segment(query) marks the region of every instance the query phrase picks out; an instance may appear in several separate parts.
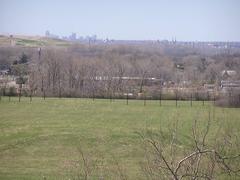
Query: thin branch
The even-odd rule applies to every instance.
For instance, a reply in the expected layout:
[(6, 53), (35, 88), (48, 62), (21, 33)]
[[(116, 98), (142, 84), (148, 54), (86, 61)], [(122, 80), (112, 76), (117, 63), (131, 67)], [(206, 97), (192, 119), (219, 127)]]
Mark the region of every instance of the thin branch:
[(181, 179), (185, 177), (194, 177), (202, 179), (205, 179), (212, 180), (212, 178), (205, 174), (200, 175), (188, 174), (183, 174), (185, 175), (181, 176), (180, 180)]
[(208, 150), (198, 151), (196, 151), (190, 154), (179, 161), (177, 166), (174, 172), (176, 175), (177, 173), (180, 168), (182, 164), (183, 163), (187, 160), (191, 158), (196, 155), (206, 153), (211, 153), (214, 151), (210, 150), (206, 149)]
[(178, 180), (178, 177), (177, 176), (172, 169), (165, 158), (162, 154), (162, 153), (157, 146), (155, 141), (149, 140), (148, 140), (152, 145), (158, 153), (161, 158), (164, 162), (168, 169), (170, 171), (173, 176), (175, 180)]

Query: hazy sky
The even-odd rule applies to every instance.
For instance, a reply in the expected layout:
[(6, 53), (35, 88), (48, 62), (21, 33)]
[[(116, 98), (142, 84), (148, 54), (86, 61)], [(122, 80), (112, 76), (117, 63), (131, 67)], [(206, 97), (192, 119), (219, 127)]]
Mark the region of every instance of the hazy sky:
[(31, 35), (44, 35), (47, 29), (52, 33), (62, 36), (71, 34), (73, 32), (83, 36), (96, 34), (100, 38), (148, 40), (146, 39), (166, 39), (170, 40), (175, 37), (179, 40), (187, 40), (212, 41), (216, 40), (229, 41), (240, 41), (240, 0), (0, 0), (0, 34), (7, 33)]

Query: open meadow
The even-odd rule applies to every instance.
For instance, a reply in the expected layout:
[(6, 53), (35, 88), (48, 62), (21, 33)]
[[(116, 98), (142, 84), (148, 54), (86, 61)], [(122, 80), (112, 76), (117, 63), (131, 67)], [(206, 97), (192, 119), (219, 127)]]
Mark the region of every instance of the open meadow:
[(140, 134), (148, 131), (155, 132), (162, 131), (167, 133), (177, 120), (179, 133), (183, 147), (188, 146), (191, 139), (192, 129), (194, 119), (199, 119), (199, 124), (200, 128), (205, 126), (210, 115), (211, 121), (210, 131), (208, 135), (210, 141), (215, 138), (213, 134), (219, 126), (227, 128), (232, 132), (240, 132), (240, 109), (234, 108), (224, 108), (214, 107), (211, 102), (205, 102), (204, 107), (201, 101), (194, 101), (191, 108), (189, 101), (179, 101), (177, 108), (174, 101), (162, 101), (162, 106), (159, 105), (159, 101), (148, 100), (145, 107), (143, 100), (130, 100), (128, 106), (125, 100), (119, 100), (95, 99), (65, 98), (47, 98), (46, 100), (34, 97), (31, 103), (28, 98), (22, 98), (20, 103), (17, 97), (12, 97), (10, 103), (7, 97), (2, 97), (0, 104), (0, 179), (73, 179), (81, 176), (84, 171), (93, 172), (89, 179), (101, 179), (98, 177), (106, 177), (103, 179), (146, 179), (142, 171), (140, 165), (144, 160), (144, 150)]

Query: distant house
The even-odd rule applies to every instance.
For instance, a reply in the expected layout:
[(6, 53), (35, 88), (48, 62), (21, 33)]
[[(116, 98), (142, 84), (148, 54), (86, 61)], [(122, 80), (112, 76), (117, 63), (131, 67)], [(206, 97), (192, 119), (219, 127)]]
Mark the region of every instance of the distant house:
[(222, 78), (226, 80), (226, 79), (233, 78), (235, 75), (236, 77), (237, 72), (234, 70), (224, 70), (221, 72)]
[(8, 81), (6, 85), (7, 88), (13, 87), (17, 89), (19, 86), (16, 82), (17, 81)]
[(229, 90), (239, 90), (240, 92), (240, 83), (239, 79), (238, 81), (224, 80), (222, 80), (220, 85), (222, 93), (223, 92), (227, 92)]
[(129, 77), (125, 76), (121, 77), (116, 77), (100, 76), (96, 76), (95, 75), (94, 80), (99, 81), (112, 81), (110, 80), (116, 81), (123, 80), (121, 81), (135, 82), (139, 82), (144, 81), (144, 84), (149, 86), (154, 85), (161, 85), (163, 84), (163, 80), (158, 78), (152, 77)]
[(204, 89), (208, 92), (212, 92), (216, 89), (216, 85), (214, 84), (204, 84)]
[(9, 73), (9, 69), (4, 69), (6, 70), (0, 70), (0, 75), (8, 75)]
[(175, 67), (175, 68), (181, 71), (184, 71), (184, 64), (183, 63), (179, 63), (177, 64), (176, 62)]

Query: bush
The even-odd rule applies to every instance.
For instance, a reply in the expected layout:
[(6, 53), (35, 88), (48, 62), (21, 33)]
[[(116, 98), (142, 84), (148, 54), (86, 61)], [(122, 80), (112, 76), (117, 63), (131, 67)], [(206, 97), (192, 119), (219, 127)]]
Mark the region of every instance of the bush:
[(240, 107), (240, 92), (234, 91), (229, 91), (228, 93), (222, 94), (218, 100), (217, 99), (216, 104), (217, 106), (226, 107)]
[(17, 95), (16, 88), (15, 87), (11, 87), (6, 90), (8, 91), (5, 91), (5, 95), (10, 96), (16, 96)]

